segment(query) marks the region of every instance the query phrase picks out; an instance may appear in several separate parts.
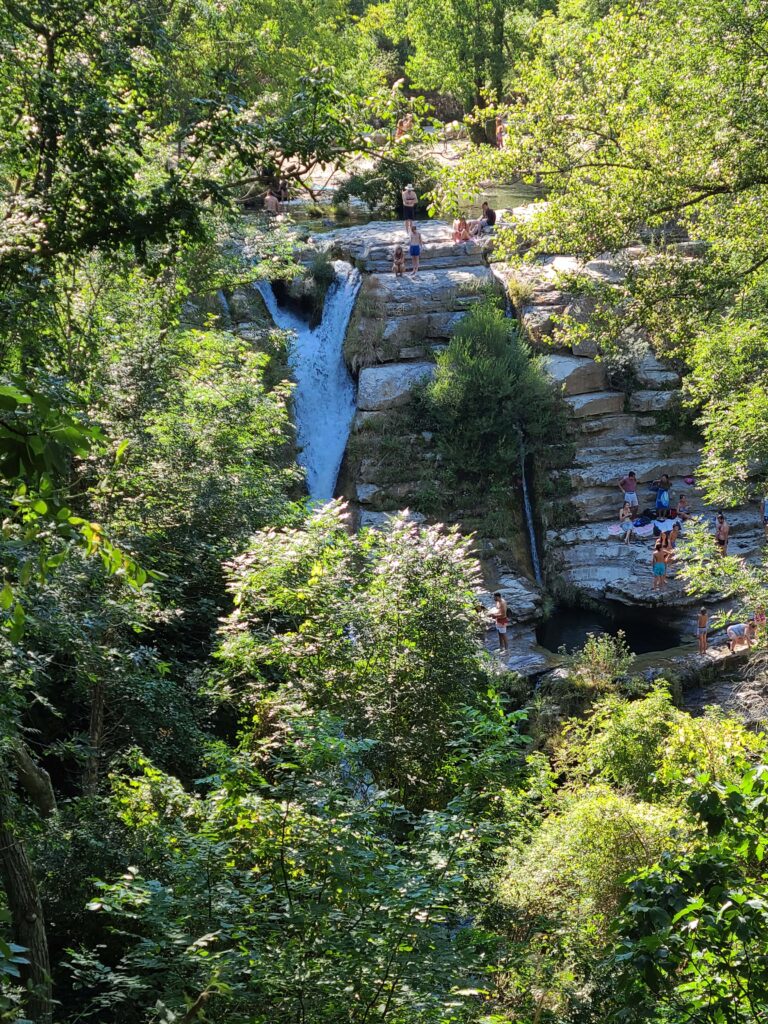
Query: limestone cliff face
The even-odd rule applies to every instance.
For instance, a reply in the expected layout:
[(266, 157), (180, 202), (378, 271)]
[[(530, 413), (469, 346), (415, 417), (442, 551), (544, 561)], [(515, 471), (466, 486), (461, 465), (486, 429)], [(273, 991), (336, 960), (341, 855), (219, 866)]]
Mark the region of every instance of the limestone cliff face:
[[(586, 317), (590, 311), (584, 300), (564, 290), (561, 275), (578, 273), (614, 284), (622, 279), (625, 262), (642, 254), (642, 247), (581, 265), (568, 256), (547, 257), (522, 269), (496, 266), (514, 296), (517, 316), (535, 347), (547, 353), (550, 374), (561, 387), (571, 410), (571, 435), (575, 450), (572, 466), (549, 483), (550, 496), (538, 508), (546, 526), (545, 541), (547, 575), (550, 585), (573, 595), (643, 605), (691, 603), (673, 576), (663, 596), (652, 593), (651, 539), (639, 539), (626, 546), (608, 531), (616, 523), (623, 498), (617, 483), (632, 469), (637, 473), (640, 510), (655, 503), (646, 486), (666, 472), (672, 480), (673, 500), (683, 492), (694, 511), (713, 522), (715, 510), (707, 507), (697, 486), (684, 484), (684, 478), (695, 478), (700, 459), (699, 445), (668, 425), (674, 418), (668, 415), (681, 383), (678, 373), (658, 360), (640, 334), (631, 339), (634, 356), (630, 391), (611, 387), (604, 363), (596, 360), (597, 346), (588, 338), (572, 348), (557, 343), (557, 315)], [(759, 550), (760, 533), (754, 508), (728, 511), (733, 536), (729, 552), (751, 557)]]
[[(358, 382), (357, 411), (343, 469), (340, 489), (359, 506), (358, 521), (361, 526), (383, 526), (388, 514), (414, 506), (422, 511), (412, 516), (421, 520), (435, 508), (445, 506), (445, 496), (435, 492), (435, 466), (440, 457), (432, 434), (415, 423), (409, 409), (414, 386), (429, 379), (434, 372), (434, 360), (470, 308), (490, 293), (500, 294), (500, 285), (486, 261), (490, 239), (456, 245), (452, 242), (450, 225), (438, 222), (419, 223), (424, 242), (418, 276), (394, 277), (391, 258), (396, 245), (403, 245), (407, 254), (407, 237), (402, 223), (380, 222), (331, 232), (318, 241), (335, 256), (353, 261), (364, 277), (345, 343), (346, 359)], [(510, 551), (510, 538), (487, 538), (480, 527), (487, 509), (455, 507), (448, 518), (467, 532), (480, 531), (477, 548), (490, 588), (504, 591), (519, 621), (535, 618), (542, 599), (539, 590), (513, 567), (527, 564), (528, 555), (521, 521), (518, 528), (520, 551)], [(511, 520), (514, 513), (504, 513), (504, 519)]]

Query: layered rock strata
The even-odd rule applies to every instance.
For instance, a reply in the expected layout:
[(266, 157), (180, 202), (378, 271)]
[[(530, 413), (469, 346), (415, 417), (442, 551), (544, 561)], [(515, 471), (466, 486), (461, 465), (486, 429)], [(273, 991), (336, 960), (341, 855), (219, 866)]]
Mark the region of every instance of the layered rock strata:
[[(695, 512), (713, 525), (716, 510), (706, 505), (697, 486), (684, 484), (685, 477), (695, 479), (701, 456), (697, 442), (685, 439), (674, 425), (673, 411), (681, 381), (675, 369), (658, 361), (641, 333), (627, 339), (635, 360), (630, 368), (633, 387), (629, 392), (611, 386), (604, 362), (596, 361), (597, 346), (589, 337), (573, 347), (562, 345), (558, 337), (558, 318), (564, 315), (586, 323), (590, 302), (569, 292), (562, 277), (582, 274), (613, 284), (622, 280), (627, 262), (640, 257), (645, 250), (639, 247), (581, 265), (572, 257), (552, 256), (518, 270), (496, 265), (496, 273), (505, 281), (521, 324), (536, 348), (545, 353), (549, 371), (571, 409), (571, 439), (576, 452), (571, 466), (549, 484), (550, 495), (540, 508), (545, 524), (546, 562), (549, 582), (571, 596), (640, 605), (688, 605), (689, 601), (673, 571), (665, 590), (654, 593), (651, 565), (652, 536), (624, 544), (608, 530), (616, 525), (623, 498), (618, 483), (630, 469), (637, 473), (640, 510), (654, 505), (655, 498), (647, 486), (666, 472), (672, 480), (672, 504), (682, 492)], [(762, 538), (755, 509), (726, 510), (732, 533), (729, 553), (755, 558)]]

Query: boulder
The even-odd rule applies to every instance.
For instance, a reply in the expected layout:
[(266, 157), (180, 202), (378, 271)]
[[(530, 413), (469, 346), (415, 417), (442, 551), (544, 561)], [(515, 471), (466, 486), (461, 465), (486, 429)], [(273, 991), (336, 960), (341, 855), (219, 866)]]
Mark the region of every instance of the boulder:
[(593, 393), (567, 396), (566, 399), (571, 407), (574, 416), (580, 418), (592, 416), (599, 416), (622, 412), (624, 407), (624, 394), (620, 392), (603, 391)]
[(641, 360), (636, 368), (637, 379), (643, 388), (653, 390), (663, 390), (673, 388), (679, 385), (680, 377), (676, 372), (664, 366), (650, 351)]
[(352, 431), (355, 432), (365, 429), (367, 424), (372, 424), (386, 420), (386, 413), (382, 411), (357, 411), (352, 424)]
[(657, 412), (665, 410), (670, 406), (674, 398), (675, 392), (655, 390), (656, 391), (647, 390), (634, 392), (630, 397), (630, 409), (634, 412)]
[(401, 513), (387, 512), (383, 512), (361, 511), (359, 515), (359, 528), (383, 529), (387, 529), (391, 523), (394, 515), (404, 513), (408, 521), (418, 525), (425, 521), (425, 515), (405, 509)]
[(252, 322), (263, 318), (265, 314), (264, 300), (254, 286), (246, 285), (235, 289), (228, 301), (229, 311), (231, 318), (234, 323)]
[(583, 268), (585, 273), (591, 277), (609, 283), (620, 283), (625, 279), (626, 275), (625, 271), (621, 265), (613, 258), (609, 257), (592, 260), (586, 263)]
[(566, 395), (579, 395), (600, 391), (606, 386), (606, 372), (604, 364), (598, 363), (593, 360), (564, 355), (553, 355), (546, 357), (546, 367), (549, 374), (563, 389)]
[(410, 399), (413, 386), (434, 376), (435, 364), (428, 362), (411, 362), (387, 364), (365, 368), (360, 372), (357, 403), (359, 411), (379, 411), (406, 404)]
[(368, 483), (358, 483), (356, 486), (357, 500), (362, 504), (368, 504), (372, 502), (378, 494), (380, 490), (378, 486)]

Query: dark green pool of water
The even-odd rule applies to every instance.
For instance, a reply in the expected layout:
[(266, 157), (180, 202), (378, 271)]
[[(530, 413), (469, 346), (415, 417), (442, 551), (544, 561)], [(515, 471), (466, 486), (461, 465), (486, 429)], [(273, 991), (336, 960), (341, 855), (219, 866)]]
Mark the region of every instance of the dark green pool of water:
[(636, 654), (667, 650), (679, 646), (690, 638), (684, 635), (679, 624), (674, 620), (665, 620), (652, 617), (641, 609), (618, 608), (614, 615), (580, 607), (562, 607), (555, 610), (551, 617), (537, 626), (536, 635), (538, 644), (548, 650), (556, 652), (563, 646), (568, 653), (581, 649), (589, 634), (603, 635), (607, 634), (615, 636), (622, 630), (629, 648)]

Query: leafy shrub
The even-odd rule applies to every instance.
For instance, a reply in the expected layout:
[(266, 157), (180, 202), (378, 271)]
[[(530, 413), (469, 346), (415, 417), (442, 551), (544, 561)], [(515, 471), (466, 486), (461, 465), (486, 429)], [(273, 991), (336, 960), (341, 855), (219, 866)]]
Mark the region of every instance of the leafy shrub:
[(589, 634), (583, 648), (569, 659), (569, 669), (571, 677), (576, 683), (593, 690), (605, 690), (613, 688), (619, 680), (626, 676), (636, 657), (626, 643), (624, 631), (619, 630), (615, 637), (609, 634)]
[(510, 477), (519, 477), (522, 453), (559, 436), (564, 424), (564, 418), (552, 385), (545, 372), (541, 358), (534, 356), (516, 326), (493, 303), (483, 302), (474, 307), (460, 324), (446, 349), (438, 355), (436, 375), (419, 397), (426, 416), (436, 430), (437, 442), (447, 468), (454, 478), (509, 483)]
[[(434, 161), (427, 159), (413, 160), (407, 159), (379, 160), (371, 169), (352, 174), (335, 192), (335, 203), (346, 204), (351, 197), (358, 198), (367, 204), (370, 208), (391, 214), (402, 210), (401, 193), (406, 184), (412, 183), (418, 196), (423, 197), (434, 188), (437, 180), (438, 168)], [(417, 210), (423, 211), (426, 207), (426, 201), (420, 200)]]
[(749, 730), (741, 721), (715, 708), (709, 708), (704, 716), (694, 717), (674, 707), (667, 683), (660, 681), (647, 696), (632, 702), (612, 694), (599, 702), (589, 719), (569, 722), (565, 728), (565, 742), (558, 754), (558, 762), (574, 782), (597, 778), (612, 785), (631, 791), (644, 799), (674, 803), (690, 793), (689, 779), (705, 773), (709, 782), (724, 785), (737, 781), (749, 767), (768, 753), (765, 738)]

